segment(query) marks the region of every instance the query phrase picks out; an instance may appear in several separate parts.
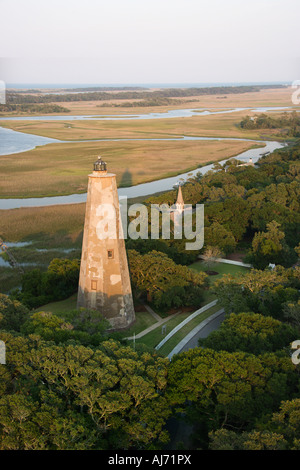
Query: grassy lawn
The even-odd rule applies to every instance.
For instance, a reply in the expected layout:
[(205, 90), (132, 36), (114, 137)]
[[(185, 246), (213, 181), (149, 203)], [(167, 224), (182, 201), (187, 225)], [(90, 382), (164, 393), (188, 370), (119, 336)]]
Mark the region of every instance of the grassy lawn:
[[(50, 312), (56, 315), (64, 317), (65, 312), (76, 309), (77, 294), (75, 294), (67, 299), (60, 301), (47, 304), (40, 307), (35, 310), (37, 312), (41, 311)], [(153, 316), (147, 311), (143, 311), (139, 312), (136, 312), (136, 320), (133, 326), (132, 326), (121, 334), (125, 337), (130, 337), (143, 331), (157, 322)], [(178, 332), (173, 336), (176, 338), (175, 343), (176, 344), (190, 331), (200, 322), (219, 309), (219, 308), (212, 307), (209, 311), (204, 312), (186, 325)], [(163, 339), (162, 330), (162, 325), (159, 326), (144, 336), (136, 340), (136, 343), (141, 343), (153, 348)], [(166, 327), (166, 334), (170, 333), (176, 326), (190, 316), (194, 312), (185, 312), (176, 316), (171, 316), (169, 320), (165, 323)], [(161, 350), (165, 354), (164, 350), (170, 348), (172, 349), (175, 346), (172, 346), (174, 342), (172, 337)], [(214, 299), (210, 297), (209, 302)], [(180, 333), (182, 330), (183, 334)]]
[[(172, 337), (163, 346), (159, 351), (162, 354), (167, 356), (171, 351), (192, 329), (209, 316), (219, 310), (220, 306), (215, 306), (202, 313), (192, 320), (181, 329)], [(36, 312), (45, 311), (63, 317), (65, 312), (76, 309), (77, 295), (76, 293), (67, 299), (61, 301), (49, 303), (34, 310)], [(156, 321), (150, 313), (146, 311), (136, 312), (136, 322), (132, 327), (122, 333), (122, 336), (126, 337), (130, 337), (141, 332), (150, 326), (156, 323)], [(144, 344), (153, 349), (163, 338), (162, 331), (162, 325), (159, 325), (157, 328), (141, 338), (136, 339), (136, 343)], [(170, 318), (165, 324), (167, 328), (166, 330), (166, 334), (170, 333), (177, 325), (190, 316), (192, 312), (186, 312)]]
[[(151, 332), (140, 338), (136, 339), (136, 343), (141, 343), (153, 348), (162, 340), (164, 336), (162, 334), (162, 325), (160, 325), (155, 329), (151, 331)], [(170, 333), (170, 331), (189, 316), (189, 315), (194, 312), (190, 312), (186, 313), (182, 313), (175, 317), (171, 317), (164, 325), (166, 326), (166, 334)]]
[[(192, 329), (209, 316), (218, 311), (220, 307), (218, 305), (202, 313), (192, 320), (181, 329), (172, 337), (167, 342), (159, 351), (163, 355), (167, 356), (171, 351)], [(50, 312), (56, 315), (64, 317), (65, 312), (76, 309), (77, 295), (77, 293), (67, 299), (60, 301), (47, 304), (36, 309), (36, 312), (41, 311)], [(142, 311), (140, 312), (136, 312), (136, 320), (134, 325), (126, 331), (122, 332), (122, 336), (129, 337), (136, 335), (150, 326), (156, 323), (156, 321), (152, 315), (147, 311)], [(162, 325), (159, 326), (144, 336), (136, 340), (136, 343), (144, 344), (153, 349), (163, 339), (162, 330)], [(191, 315), (194, 312), (185, 312), (175, 316), (171, 316), (169, 320), (165, 323), (166, 329), (166, 334), (170, 333), (175, 327)], [(205, 294), (204, 305), (215, 299), (215, 298), (209, 289)], [(0, 281), (1, 279), (1, 269), (0, 271)], [(196, 263), (192, 266), (200, 264)], [(231, 267), (231, 265), (225, 265)], [(5, 268), (1, 268), (5, 271)]]
[(198, 325), (203, 321), (214, 313), (220, 310), (220, 306), (216, 305), (217, 306), (212, 307), (206, 311), (200, 314), (184, 326), (167, 341), (159, 350), (160, 353), (166, 356), (171, 352), (178, 343)]
[(215, 271), (219, 273), (216, 275), (209, 276), (209, 280), (210, 280), (212, 284), (215, 280), (220, 278), (225, 274), (230, 274), (233, 276), (238, 276), (248, 271), (250, 269), (249, 268), (241, 266), (228, 264), (226, 263), (214, 263), (209, 266), (209, 268), (205, 265), (203, 261), (197, 261), (188, 267), (199, 272), (204, 271), (208, 269), (211, 271)]
[(215, 295), (212, 293), (211, 289), (208, 289), (203, 292), (203, 306), (211, 302), (216, 299)]
[[(182, 328), (163, 345), (158, 351), (164, 355), (168, 355), (171, 350), (196, 326), (202, 321), (220, 309), (220, 306), (215, 306), (204, 312), (200, 314), (195, 318), (189, 322)], [(155, 329), (141, 338), (136, 339), (136, 343), (146, 344), (149, 347), (154, 349), (157, 344), (163, 339), (165, 335), (162, 335), (162, 326), (160, 325)], [(186, 313), (180, 314), (176, 317), (169, 320), (165, 323), (166, 327), (166, 334), (168, 334), (178, 325), (193, 313), (193, 312)]]
[[(35, 309), (35, 312), (39, 312), (42, 311), (46, 312), (50, 312), (56, 315), (64, 317), (64, 313), (77, 308), (77, 293), (67, 299), (60, 301), (56, 302), (52, 302)], [(136, 320), (133, 326), (122, 333), (123, 337), (132, 336), (134, 333), (137, 334), (155, 323), (157, 322), (152, 315), (147, 311), (143, 311), (139, 312), (136, 312)]]
[(70, 297), (64, 300), (56, 302), (52, 302), (48, 304), (42, 306), (36, 309), (35, 312), (41, 312), (39, 311), (50, 312), (59, 316), (63, 316), (64, 312), (76, 309), (77, 307), (77, 294), (75, 294)]
[(137, 334), (151, 326), (157, 322), (153, 316), (147, 311), (146, 310), (144, 311), (135, 313), (136, 319), (135, 324), (121, 334), (125, 337), (130, 337), (134, 335), (135, 334)]

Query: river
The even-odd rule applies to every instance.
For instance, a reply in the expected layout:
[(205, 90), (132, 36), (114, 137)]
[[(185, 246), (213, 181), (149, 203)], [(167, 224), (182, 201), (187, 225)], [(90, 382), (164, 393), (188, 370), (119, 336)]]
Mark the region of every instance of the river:
[(219, 114), (224, 114), (250, 110), (254, 112), (262, 112), (288, 110), (291, 107), (237, 107), (229, 109), (227, 108), (222, 108), (218, 111), (211, 111), (204, 108), (199, 108), (177, 109), (164, 112), (157, 112), (138, 114), (110, 115), (54, 115), (32, 116), (0, 117), (0, 121), (6, 121), (10, 120), (14, 121), (19, 120), (23, 121), (26, 120), (32, 121), (37, 120), (51, 121), (52, 120), (62, 121), (81, 120), (130, 120), (153, 119), (178, 118), (198, 116), (203, 116)]

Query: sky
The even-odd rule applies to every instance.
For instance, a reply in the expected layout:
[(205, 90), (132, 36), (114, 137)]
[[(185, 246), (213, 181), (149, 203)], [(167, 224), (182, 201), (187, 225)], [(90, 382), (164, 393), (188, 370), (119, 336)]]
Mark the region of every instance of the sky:
[(0, 79), (7, 83), (71, 83), (116, 84), (145, 83), (203, 83), (295, 81), (300, 78), (300, 56), (297, 33), (299, 26), (300, 0), (108, 0), (0, 0)]

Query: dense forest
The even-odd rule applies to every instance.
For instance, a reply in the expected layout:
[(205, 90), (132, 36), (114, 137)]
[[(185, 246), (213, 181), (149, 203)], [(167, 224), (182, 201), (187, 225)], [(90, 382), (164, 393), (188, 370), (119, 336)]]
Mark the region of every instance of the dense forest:
[[(30, 313), (26, 307), (2, 294), (0, 298), (0, 339), (5, 342), (7, 350), (7, 365), (0, 365), (0, 449), (20, 450), (113, 449), (168, 449), (170, 419), (184, 420), (194, 427), (190, 439), (190, 449), (244, 449), (251, 450), (300, 449), (300, 426), (299, 371), (291, 359), (290, 343), (300, 335), (300, 320), (299, 299), (300, 277), (299, 269), (278, 268), (273, 272), (254, 271), (240, 279), (246, 290), (246, 299), (241, 304), (241, 295), (236, 288), (233, 296), (224, 295), (226, 290), (232, 294), (230, 282), (224, 281), (216, 289), (225, 292), (220, 301), (229, 313), (220, 329), (207, 338), (201, 346), (175, 356), (170, 361), (140, 344), (135, 349), (105, 334), (106, 324), (93, 316), (93, 312), (81, 311), (69, 312), (65, 319), (49, 313)], [(277, 312), (284, 312), (284, 320), (273, 317), (274, 305)], [(265, 302), (261, 293), (266, 294)]]
[[(237, 250), (242, 250), (246, 254), (244, 261), (252, 264), (254, 268), (263, 269), (271, 263), (289, 267), (296, 263), (299, 252), (300, 228), (300, 143), (296, 142), (289, 146), (262, 157), (255, 166), (243, 166), (237, 159), (230, 159), (223, 165), (216, 163), (211, 171), (191, 179), (182, 187), (183, 199), (186, 204), (205, 204), (205, 244), (202, 252), (208, 247), (218, 247), (223, 254), (227, 255)], [(148, 204), (174, 204), (177, 196), (177, 191), (173, 190), (158, 196), (151, 197), (147, 200)], [(171, 247), (176, 245), (176, 240), (170, 240)], [(177, 246), (181, 245), (179, 240)]]
[[(127, 101), (119, 103), (110, 103), (109, 102), (109, 106), (114, 107), (149, 107), (158, 106), (177, 105), (186, 104), (193, 101), (194, 100), (181, 100), (173, 98), (170, 98), (162, 97), (160, 98), (155, 98), (145, 99), (141, 101), (133, 101), (129, 102)], [(98, 106), (107, 107), (108, 103), (103, 103), (102, 105), (98, 105)]]
[(12, 111), (24, 113), (40, 113), (44, 114), (57, 113), (65, 113), (71, 111), (66, 108), (59, 105), (51, 104), (0, 104), (0, 112), (10, 112)]
[[(299, 236), (300, 220), (300, 143), (296, 143), (261, 158), (256, 167), (240, 166), (238, 161), (231, 160), (224, 165), (215, 164), (214, 170), (192, 179), (181, 188), (186, 203), (205, 203), (205, 245), (201, 251), (216, 247), (226, 255), (239, 249), (244, 251), (254, 268), (236, 277), (225, 275), (213, 284), (212, 289), (227, 314), (220, 328), (200, 342), (200, 347), (173, 356), (171, 361), (141, 343), (132, 348), (124, 339), (107, 330), (107, 322), (92, 311), (76, 310), (60, 315), (31, 310), (33, 299), (45, 296), (37, 301), (66, 297), (77, 288), (78, 260), (53, 260), (45, 274), (35, 270), (25, 275), (21, 291), (10, 296), (0, 295), (0, 339), (6, 343), (7, 365), (0, 365), (0, 449), (34, 450), (99, 449), (168, 449), (170, 420), (183, 420), (192, 426), (190, 449), (231, 450), (300, 450), (300, 384), (299, 367), (291, 361), (291, 343), (300, 337), (300, 267), (297, 261), (300, 254)], [(207, 276), (203, 273), (193, 273), (187, 267), (199, 253), (185, 252), (182, 240), (128, 240), (127, 245), (132, 284), (136, 296), (150, 296), (150, 302), (170, 306), (173, 301), (195, 305), (207, 287)], [(158, 202), (174, 203), (178, 191), (171, 191), (158, 197), (151, 197), (147, 203)]]

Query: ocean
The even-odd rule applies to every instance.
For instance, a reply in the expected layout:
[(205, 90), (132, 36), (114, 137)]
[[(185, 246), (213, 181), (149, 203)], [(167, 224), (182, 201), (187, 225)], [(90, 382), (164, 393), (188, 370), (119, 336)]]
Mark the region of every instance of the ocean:
[(269, 85), (289, 85), (291, 83), (274, 81), (275, 82), (235, 82), (205, 83), (123, 83), (97, 84), (75, 83), (6, 83), (6, 89), (38, 89), (66, 89), (86, 88), (103, 87), (107, 88), (112, 87), (128, 87), (157, 88), (202, 88), (209, 87), (232, 86), (246, 86)]

